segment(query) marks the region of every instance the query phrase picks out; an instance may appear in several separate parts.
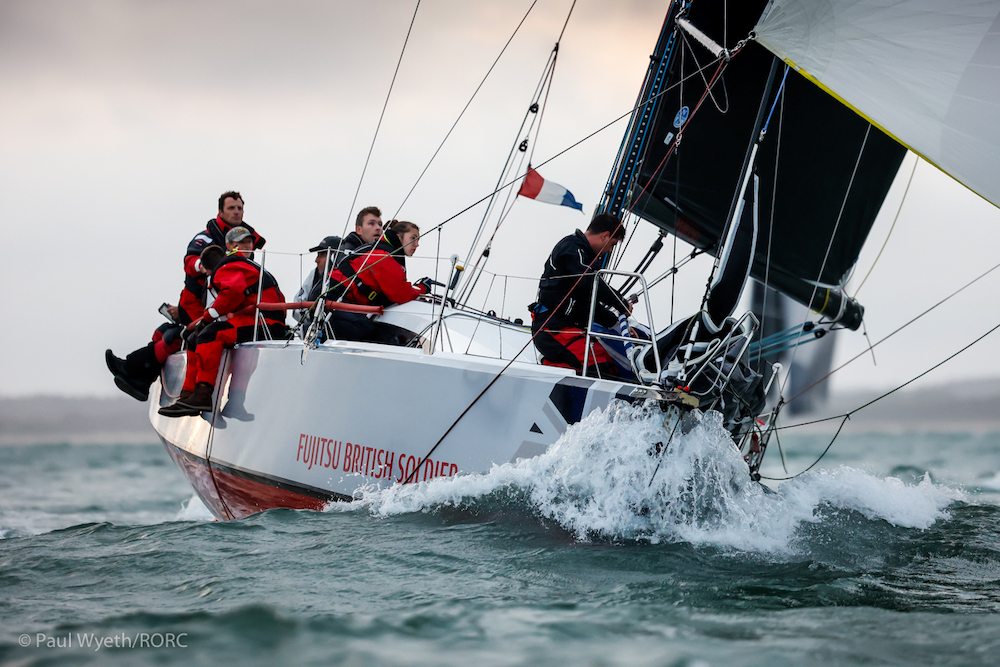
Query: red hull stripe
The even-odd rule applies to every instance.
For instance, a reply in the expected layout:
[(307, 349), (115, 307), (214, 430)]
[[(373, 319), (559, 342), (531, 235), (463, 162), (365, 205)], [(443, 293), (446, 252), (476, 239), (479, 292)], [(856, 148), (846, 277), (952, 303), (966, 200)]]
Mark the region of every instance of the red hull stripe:
[(268, 509), (283, 508), (321, 510), (330, 501), (351, 501), (351, 496), (294, 483), (288, 480), (214, 463), (209, 467), (207, 461), (173, 445), (161, 437), (171, 457), (185, 474), (197, 493), (215, 515), (221, 519), (239, 519)]

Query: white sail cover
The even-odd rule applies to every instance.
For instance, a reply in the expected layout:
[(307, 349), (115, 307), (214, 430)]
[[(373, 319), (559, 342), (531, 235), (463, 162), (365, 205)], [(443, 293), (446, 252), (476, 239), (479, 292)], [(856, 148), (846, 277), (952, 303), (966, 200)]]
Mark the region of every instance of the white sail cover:
[(1000, 0), (771, 0), (754, 30), (761, 45), (836, 96), (881, 129), (988, 200), (1000, 207)]

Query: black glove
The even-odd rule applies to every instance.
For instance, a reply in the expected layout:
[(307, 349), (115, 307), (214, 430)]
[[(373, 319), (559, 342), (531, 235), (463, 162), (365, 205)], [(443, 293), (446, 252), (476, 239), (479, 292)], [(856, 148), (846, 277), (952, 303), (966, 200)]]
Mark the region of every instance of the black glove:
[(170, 345), (177, 341), (182, 335), (184, 331), (184, 327), (180, 326), (174, 326), (167, 329), (163, 332), (163, 340), (166, 345)]
[(424, 287), (426, 293), (431, 293), (431, 286), (437, 286), (444, 287), (445, 285), (428, 277), (423, 277), (415, 282), (414, 285), (416, 285)]
[(195, 322), (193, 327), (185, 332), (184, 337), (186, 343), (187, 349), (192, 350), (196, 348), (198, 335), (204, 330), (209, 323), (204, 319), (200, 319)]

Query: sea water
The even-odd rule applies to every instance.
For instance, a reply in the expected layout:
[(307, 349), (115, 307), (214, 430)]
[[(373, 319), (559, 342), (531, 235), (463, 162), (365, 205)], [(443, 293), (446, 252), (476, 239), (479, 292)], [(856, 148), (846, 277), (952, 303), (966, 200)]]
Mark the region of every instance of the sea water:
[[(214, 521), (159, 445), (105, 446), (44, 445), (0, 448), (0, 664), (607, 665), (1000, 664), (1000, 434), (843, 434), (815, 469), (769, 489), (748, 480), (744, 463), (711, 415), (674, 432), (662, 413), (615, 404), (578, 425), (544, 455), (485, 473), (366, 493), (354, 503), (332, 505), (323, 512), (276, 510), (228, 523)], [(830, 441), (826, 435), (801, 436), (789, 431), (781, 436), (785, 465), (792, 474), (812, 463)], [(769, 451), (764, 474), (786, 477), (778, 451)]]

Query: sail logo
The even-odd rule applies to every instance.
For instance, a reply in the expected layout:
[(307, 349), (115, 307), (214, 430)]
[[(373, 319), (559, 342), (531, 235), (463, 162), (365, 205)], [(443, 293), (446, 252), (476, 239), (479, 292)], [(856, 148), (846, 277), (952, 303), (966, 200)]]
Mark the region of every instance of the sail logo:
[(683, 106), (677, 113), (674, 118), (673, 123), (673, 127), (680, 128), (687, 120), (689, 116), (690, 111), (688, 106)]

